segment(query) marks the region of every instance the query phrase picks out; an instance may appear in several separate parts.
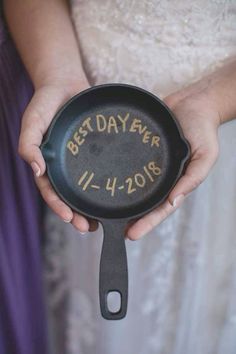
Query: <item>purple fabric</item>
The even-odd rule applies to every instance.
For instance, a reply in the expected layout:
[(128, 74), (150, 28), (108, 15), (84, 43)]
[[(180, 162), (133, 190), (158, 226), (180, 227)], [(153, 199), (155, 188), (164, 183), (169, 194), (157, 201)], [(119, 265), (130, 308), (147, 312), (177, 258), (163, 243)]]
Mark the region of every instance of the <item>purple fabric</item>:
[(43, 300), (42, 273), (41, 266), (40, 243), (42, 239), (42, 232), (40, 228), (40, 200), (33, 179), (33, 175), (30, 168), (21, 159), (17, 154), (18, 139), (22, 114), (33, 93), (32, 85), (0, 18), (0, 354), (47, 354), (47, 348), (45, 313)]

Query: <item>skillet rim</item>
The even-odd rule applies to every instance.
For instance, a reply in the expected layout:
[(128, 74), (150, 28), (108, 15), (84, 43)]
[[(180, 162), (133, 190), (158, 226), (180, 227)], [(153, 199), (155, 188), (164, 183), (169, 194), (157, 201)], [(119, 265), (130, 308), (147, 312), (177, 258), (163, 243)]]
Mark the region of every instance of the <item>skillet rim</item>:
[[(127, 222), (129, 220), (134, 220), (139, 218), (147, 214), (159, 206), (168, 196), (173, 189), (186, 168), (186, 167), (191, 155), (191, 148), (189, 143), (184, 136), (182, 129), (179, 122), (170, 109), (159, 97), (152, 93), (140, 87), (134, 85), (123, 83), (110, 83), (95, 85), (84, 90), (74, 95), (61, 106), (56, 113), (46, 133), (43, 138), (42, 145), (41, 143), (40, 148), (46, 164), (46, 172), (50, 182), (58, 195), (73, 211), (77, 212), (82, 215), (91, 219), (97, 220), (103, 224), (109, 221), (114, 220), (123, 220)], [(58, 119), (63, 111), (75, 100), (89, 92), (110, 87), (121, 87), (129, 88), (133, 90), (141, 92), (147, 95), (156, 101), (160, 104), (167, 110), (177, 129), (176, 131), (178, 134), (180, 139), (185, 146), (185, 157), (182, 157), (180, 161), (180, 165), (172, 186), (166, 194), (156, 203), (150, 207), (139, 213), (134, 214), (133, 216), (123, 217), (116, 217), (108, 218), (93, 215), (85, 212), (78, 208), (75, 208), (62, 194), (58, 189), (50, 172), (50, 164), (46, 159), (43, 153), (43, 149), (49, 142), (50, 136), (53, 129)]]

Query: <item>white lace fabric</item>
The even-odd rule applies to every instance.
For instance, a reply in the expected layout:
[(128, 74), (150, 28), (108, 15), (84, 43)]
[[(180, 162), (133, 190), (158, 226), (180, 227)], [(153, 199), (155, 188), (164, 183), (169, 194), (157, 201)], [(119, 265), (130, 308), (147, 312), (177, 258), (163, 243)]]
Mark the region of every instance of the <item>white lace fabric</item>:
[[(50, 315), (56, 354), (184, 354), (236, 354), (236, 244), (235, 234), (236, 174), (236, 120), (220, 127), (220, 158), (206, 181), (188, 197), (180, 209), (139, 242), (126, 241), (129, 270), (129, 300), (127, 317), (120, 321), (106, 321), (100, 316), (98, 290), (99, 261), (102, 241), (102, 227), (87, 236), (80, 236), (72, 226), (61, 222), (49, 211), (47, 219), (47, 241), (45, 249), (45, 275), (48, 293)], [(198, 0), (194, 1), (180, 0), (71, 0), (72, 15), (78, 37), (85, 70), (92, 84), (112, 82), (125, 82), (143, 87), (162, 97), (194, 81), (222, 65), (225, 60), (236, 54), (236, 0)]]
[(86, 70), (93, 83), (103, 83), (111, 81), (132, 83), (141, 86), (154, 92), (160, 96), (166, 95), (172, 91), (197, 79), (203, 74), (212, 70), (223, 61), (235, 53), (236, 41), (235, 35), (236, 29), (236, 10), (234, 1), (208, 1), (200, 0), (191, 2), (178, 0), (167, 1), (109, 0), (99, 1), (93, 0), (79, 1), (73, 0), (73, 16), (77, 31)]

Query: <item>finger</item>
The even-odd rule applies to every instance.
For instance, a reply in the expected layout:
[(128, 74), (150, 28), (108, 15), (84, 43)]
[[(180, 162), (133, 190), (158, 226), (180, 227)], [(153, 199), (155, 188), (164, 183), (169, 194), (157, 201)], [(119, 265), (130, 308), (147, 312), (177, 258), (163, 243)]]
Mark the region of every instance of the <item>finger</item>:
[(83, 216), (77, 213), (74, 213), (73, 216), (73, 218), (71, 222), (74, 227), (80, 231), (80, 232), (85, 233), (89, 231), (89, 223), (87, 219)]
[(46, 176), (42, 176), (38, 178), (35, 178), (36, 183), (40, 191), (42, 196), (45, 201), (49, 206), (63, 221), (68, 222), (72, 222), (73, 225), (81, 232), (87, 232), (89, 228), (89, 224), (85, 217), (82, 216), (76, 213), (73, 214), (73, 213), (70, 207), (65, 204), (57, 195), (53, 189), (47, 177)]
[(137, 240), (150, 231), (172, 213), (176, 208), (182, 204), (184, 197), (202, 183), (203, 180), (205, 179), (216, 159), (217, 153), (210, 152), (206, 153), (202, 152), (193, 157), (186, 171), (184, 176), (178, 182), (173, 190), (170, 194), (167, 201), (165, 202), (159, 207), (136, 222), (134, 225), (130, 227), (127, 233), (127, 237), (132, 240)]
[(89, 222), (90, 227), (89, 225), (89, 231), (92, 232), (96, 231), (97, 230), (99, 225), (97, 221), (93, 219), (90, 219)]
[(68, 98), (63, 91), (57, 92), (59, 91), (49, 87), (40, 89), (37, 91), (31, 100), (23, 116), (18, 150), (21, 157), (30, 164), (36, 176), (41, 176), (45, 173), (46, 167), (40, 148), (39, 148), (42, 142), (43, 137), (53, 117), (59, 108)]
[(87, 220), (81, 215), (77, 213), (74, 213), (74, 215), (72, 221), (71, 220), (72, 225), (82, 233), (84, 234), (88, 232), (92, 232), (97, 230), (99, 225), (97, 221), (92, 219)]
[(195, 157), (192, 157), (191, 161), (188, 166), (184, 175), (180, 179), (168, 197), (170, 204), (174, 205), (178, 197), (187, 195), (201, 184), (207, 176), (211, 168), (215, 162), (217, 157), (218, 152), (214, 152), (206, 151), (207, 152), (202, 152), (195, 155)]
[(23, 118), (22, 122), (21, 133), (19, 138), (19, 142), (18, 151), (20, 155), (24, 160), (30, 164), (36, 177), (38, 177), (44, 174), (46, 169), (45, 161), (44, 160), (41, 151), (39, 147), (42, 141), (43, 137), (43, 126), (42, 119), (35, 113), (31, 115), (30, 113), (26, 112)]
[(178, 208), (182, 203), (184, 199), (185, 198), (181, 198), (181, 200), (179, 199), (175, 206), (171, 205), (168, 200), (166, 201), (160, 206), (137, 221), (128, 229), (127, 236), (130, 240), (137, 240), (141, 238), (159, 224)]
[(52, 187), (47, 177), (46, 176), (42, 176), (38, 178), (35, 178), (35, 181), (40, 191), (42, 196), (45, 201), (49, 206), (60, 218), (66, 222), (71, 222), (71, 221), (73, 217), (73, 213), (71, 209), (62, 201), (60, 199), (55, 192)]
[(43, 136), (47, 129), (50, 122), (58, 107), (59, 103), (58, 101), (53, 99), (49, 101), (47, 96), (43, 89), (41, 89), (35, 93), (25, 111), (22, 119), (21, 130), (18, 149), (20, 155), (24, 160), (30, 164), (34, 172), (35, 176), (39, 177), (44, 174), (46, 167), (40, 148)]

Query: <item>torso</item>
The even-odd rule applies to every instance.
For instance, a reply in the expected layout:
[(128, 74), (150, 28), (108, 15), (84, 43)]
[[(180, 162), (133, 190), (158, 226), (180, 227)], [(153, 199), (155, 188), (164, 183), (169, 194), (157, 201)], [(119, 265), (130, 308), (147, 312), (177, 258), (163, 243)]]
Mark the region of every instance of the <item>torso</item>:
[(152, 91), (160, 96), (164, 96), (175, 90), (196, 80), (201, 76), (213, 70), (229, 57), (236, 54), (236, 1), (224, 0), (213, 0), (209, 1), (201, 0), (191, 2), (187, 0), (155, 0), (151, 1), (127, 0), (72, 0), (72, 13), (78, 35), (86, 72), (93, 84), (112, 82), (125, 82), (141, 86)]

